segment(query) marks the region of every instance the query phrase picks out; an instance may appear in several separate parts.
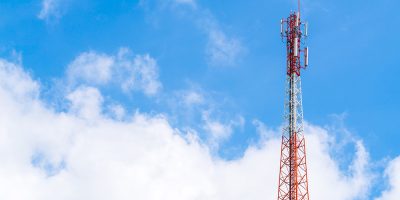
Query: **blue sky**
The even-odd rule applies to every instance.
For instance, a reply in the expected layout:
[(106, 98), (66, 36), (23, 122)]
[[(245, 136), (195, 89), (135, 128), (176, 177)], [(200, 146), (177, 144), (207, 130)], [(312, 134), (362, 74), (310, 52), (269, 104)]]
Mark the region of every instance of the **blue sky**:
[[(162, 85), (152, 93), (144, 86), (125, 91), (115, 84), (85, 83), (98, 88), (107, 104), (120, 104), (130, 114), (138, 111), (153, 114), (161, 113), (166, 115), (171, 126), (183, 130), (192, 129), (197, 132), (199, 137), (212, 143), (210, 148), (216, 156), (226, 160), (242, 158), (248, 147), (260, 140), (255, 121), (260, 121), (273, 129), (278, 129), (282, 122), (285, 80), (285, 45), (279, 36), (279, 21), (296, 8), (297, 2), (293, 0), (238, 1), (144, 0), (95, 1), (91, 0), (33, 0), (9, 1), (0, 2), (0, 57), (21, 65), (41, 86), (41, 99), (56, 110), (68, 110), (66, 103), (58, 100), (63, 94), (59, 91), (68, 81), (68, 72), (77, 58), (85, 52), (116, 58), (124, 48), (128, 51), (127, 61), (140, 57), (147, 62), (155, 61), (157, 83)], [(332, 130), (337, 137), (349, 137), (362, 141), (382, 178), (384, 163), (400, 154), (400, 142), (397, 131), (400, 95), (398, 77), (399, 71), (396, 48), (400, 41), (396, 34), (400, 17), (397, 13), (400, 2), (393, 0), (371, 1), (360, 1), (307, 0), (302, 2), (302, 16), (309, 24), (309, 36), (307, 43), (310, 49), (310, 66), (302, 74), (304, 116), (307, 122)], [(229, 135), (215, 136), (216, 144), (208, 138), (207, 119), (211, 119), (228, 129)], [(181, 98), (192, 93), (194, 100), (186, 106), (179, 104)], [(350, 152), (341, 165), (347, 165), (352, 159), (354, 146), (342, 150)], [(380, 195), (379, 189), (372, 189), (374, 197)], [(50, 6), (45, 10), (46, 2)]]

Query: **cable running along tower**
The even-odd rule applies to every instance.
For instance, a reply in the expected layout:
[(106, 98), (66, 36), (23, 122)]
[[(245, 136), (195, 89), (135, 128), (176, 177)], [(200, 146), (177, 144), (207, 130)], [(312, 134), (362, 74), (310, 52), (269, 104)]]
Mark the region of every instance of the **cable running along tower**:
[(298, 0), (299, 7), (297, 12), (292, 12), (288, 18), (281, 20), (281, 35), (283, 40), (285, 40), (287, 49), (287, 72), (286, 70), (287, 80), (284, 118), (285, 122), (282, 137), (281, 152), (280, 169), (278, 191), (278, 200), (309, 200), (308, 183), (306, 159), (306, 147), (303, 129), (303, 112), (302, 105), (301, 82), (300, 74), (302, 68), (308, 67), (308, 48), (302, 48), (303, 43), (307, 36), (307, 23), (302, 22), (300, 16), (300, 0)]

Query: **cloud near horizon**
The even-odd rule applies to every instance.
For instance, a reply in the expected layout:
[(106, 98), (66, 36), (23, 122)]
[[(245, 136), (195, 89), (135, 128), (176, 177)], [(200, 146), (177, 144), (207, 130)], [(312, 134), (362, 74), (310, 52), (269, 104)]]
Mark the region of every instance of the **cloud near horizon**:
[[(61, 112), (45, 103), (40, 97), (41, 85), (36, 81), (17, 64), (0, 58), (0, 105), (3, 109), (0, 116), (0, 185), (3, 189), (0, 198), (6, 200), (67, 200), (74, 199), (123, 200), (128, 199), (165, 200), (215, 200), (272, 199), (276, 198), (280, 143), (279, 131), (274, 131), (260, 121), (254, 123), (262, 139), (255, 144), (248, 147), (242, 157), (235, 160), (225, 160), (210, 153), (210, 147), (193, 132), (186, 132), (179, 127), (173, 127), (164, 113), (142, 113), (137, 111), (121, 120), (107, 115), (101, 91), (94, 85), (79, 86), (65, 94), (64, 101), (69, 102), (69, 108)], [(336, 150), (335, 137), (325, 128), (306, 123), (305, 128), (308, 151), (309, 184), (311, 197), (315, 199), (334, 200), (347, 200), (367, 198), (372, 185), (373, 175), (370, 170), (368, 153), (361, 140), (354, 141), (354, 156), (349, 167), (345, 169), (339, 168), (339, 162), (330, 154)], [(392, 188), (383, 194), (382, 200), (394, 200), (399, 191), (397, 186), (399, 171), (398, 159), (391, 162), (387, 171)]]

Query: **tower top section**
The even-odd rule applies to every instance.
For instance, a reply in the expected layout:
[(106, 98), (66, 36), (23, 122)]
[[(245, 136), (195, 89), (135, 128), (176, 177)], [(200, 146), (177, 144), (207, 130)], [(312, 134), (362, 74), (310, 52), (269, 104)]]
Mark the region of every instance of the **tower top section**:
[(298, 11), (290, 14), (288, 18), (281, 20), (281, 35), (282, 39), (287, 43), (287, 75), (290, 76), (293, 74), (300, 76), (300, 70), (306, 68), (308, 65), (308, 47), (303, 48), (302, 46), (305, 45), (305, 41), (308, 36), (308, 23), (301, 21), (300, 12), (300, 0), (298, 0)]

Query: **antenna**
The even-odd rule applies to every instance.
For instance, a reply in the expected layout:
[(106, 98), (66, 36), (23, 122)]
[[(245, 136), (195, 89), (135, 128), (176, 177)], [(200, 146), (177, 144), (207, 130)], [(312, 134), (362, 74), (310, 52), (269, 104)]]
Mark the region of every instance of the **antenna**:
[(300, 15), (300, 0), (298, 0), (298, 11)]

